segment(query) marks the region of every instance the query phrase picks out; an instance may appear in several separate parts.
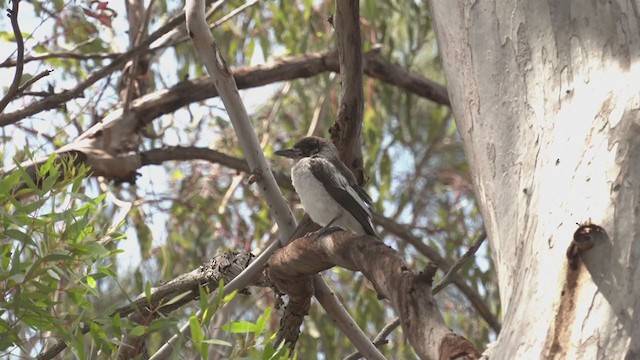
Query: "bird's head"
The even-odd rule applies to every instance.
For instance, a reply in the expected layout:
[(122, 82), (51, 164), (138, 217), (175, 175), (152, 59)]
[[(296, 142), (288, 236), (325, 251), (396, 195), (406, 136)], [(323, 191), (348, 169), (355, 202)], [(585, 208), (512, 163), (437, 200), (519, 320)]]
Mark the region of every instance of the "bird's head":
[(338, 158), (338, 152), (334, 145), (330, 142), (322, 138), (311, 136), (303, 138), (294, 144), (293, 148), (280, 150), (275, 152), (276, 155), (287, 157), (296, 160), (296, 161), (306, 157), (310, 157), (316, 155), (322, 156), (330, 159), (333, 158)]

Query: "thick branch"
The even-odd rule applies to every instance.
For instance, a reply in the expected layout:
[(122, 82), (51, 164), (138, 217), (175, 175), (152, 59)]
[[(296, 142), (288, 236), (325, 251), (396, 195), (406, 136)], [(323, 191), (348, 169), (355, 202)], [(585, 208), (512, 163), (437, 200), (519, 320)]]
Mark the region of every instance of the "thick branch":
[(353, 237), (344, 231), (337, 231), (318, 240), (311, 234), (295, 240), (286, 247), (277, 251), (269, 262), (269, 274), (275, 285), (291, 296), (304, 296), (305, 288), (298, 285), (298, 279), (337, 266), (354, 271), (361, 271), (366, 278), (372, 282), (379, 295), (390, 300), (394, 308), (399, 315), (406, 335), (417, 354), (424, 359), (477, 359), (480, 355), (470, 342), (450, 331), (444, 323), (431, 292), (431, 283), (435, 267), (427, 273), (417, 274), (410, 270), (398, 254), (379, 240), (368, 236)]
[[(427, 245), (419, 238), (412, 234), (409, 229), (397, 223), (378, 214), (374, 214), (374, 221), (385, 228), (389, 232), (395, 235), (414, 246), (417, 250), (444, 271), (448, 271), (452, 266), (452, 262), (444, 258), (435, 250)], [(453, 274), (451, 280), (470, 302), (474, 308), (493, 330), (498, 334), (501, 329), (501, 325), (498, 319), (491, 311), (485, 303), (482, 297), (473, 289), (457, 274)]]
[(361, 141), (361, 133), (363, 117), (364, 100), (363, 91), (363, 75), (362, 44), (359, 23), (359, 1), (345, 0), (336, 0), (336, 13), (334, 19), (338, 49), (341, 85), (341, 91), (338, 111), (335, 122), (330, 129), (331, 137), (339, 152), (340, 158), (354, 174), (359, 185), (364, 183), (363, 159)]
[[(327, 71), (339, 71), (337, 52), (327, 52), (287, 57), (276, 60), (268, 64), (234, 69), (233, 74), (239, 89), (244, 89), (256, 87), (278, 82), (312, 77)], [(161, 115), (169, 113), (191, 103), (218, 96), (218, 92), (213, 85), (213, 81), (209, 78), (202, 78), (180, 83), (169, 89), (158, 91), (135, 100), (132, 104), (131, 110), (137, 113), (141, 121), (145, 123), (149, 122)], [(448, 99), (445, 87), (430, 80), (417, 73), (413, 73), (401, 67), (387, 62), (375, 52), (367, 52), (365, 56), (364, 69), (366, 74), (370, 76), (444, 105), (448, 104)]]
[[(62, 52), (60, 53), (47, 53), (29, 56), (25, 57), (23, 62), (26, 63), (34, 61), (39, 61), (58, 58), (63, 59), (90, 60), (108, 59), (115, 58), (122, 55), (121, 53), (104, 53), (84, 54), (80, 54), (72, 52)], [(1, 63), (0, 64), (0, 68), (12, 67), (17, 65), (17, 61), (10, 58)]]
[[(176, 146), (174, 147), (168, 147), (160, 149), (154, 149), (141, 153), (142, 162), (142, 166), (147, 165), (159, 165), (166, 161), (179, 160), (177, 161), (194, 160), (204, 160), (213, 163), (217, 163), (223, 166), (250, 174), (251, 172), (248, 163), (243, 159), (230, 156), (212, 149), (196, 147), (186, 147)], [(279, 173), (273, 173), (278, 184), (293, 190), (289, 174)]]

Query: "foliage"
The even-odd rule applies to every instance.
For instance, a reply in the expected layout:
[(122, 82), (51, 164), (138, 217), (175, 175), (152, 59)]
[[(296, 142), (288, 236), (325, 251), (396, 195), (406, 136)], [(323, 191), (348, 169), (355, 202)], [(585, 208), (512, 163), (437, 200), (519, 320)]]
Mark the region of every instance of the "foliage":
[[(58, 161), (52, 156), (37, 170), (36, 183), (22, 167), (0, 180), (0, 212), (2, 220), (0, 231), (2, 241), (0, 245), (0, 324), (0, 352), (11, 352), (16, 347), (29, 357), (37, 354), (40, 336), (49, 333), (72, 344), (73, 351), (80, 357), (86, 357), (85, 344), (92, 341), (98, 349), (112, 350), (115, 345), (102, 326), (116, 321), (105, 316), (99, 305), (102, 290), (113, 286), (117, 277), (112, 266), (115, 255), (121, 251), (116, 248), (116, 242), (123, 237), (116, 231), (118, 224), (110, 224), (102, 213), (106, 193), (94, 197), (84, 194), (83, 183), (89, 172), (85, 167), (74, 168), (69, 160)], [(86, 327), (90, 328), (91, 340), (83, 338), (82, 331)], [(18, 191), (11, 191), (21, 182), (26, 185)]]

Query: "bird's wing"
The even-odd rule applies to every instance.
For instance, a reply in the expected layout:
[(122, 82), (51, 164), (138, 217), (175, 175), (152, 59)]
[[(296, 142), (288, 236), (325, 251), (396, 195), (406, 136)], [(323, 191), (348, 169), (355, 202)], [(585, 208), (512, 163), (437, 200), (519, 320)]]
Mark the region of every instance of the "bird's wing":
[(330, 161), (319, 157), (314, 157), (310, 159), (310, 168), (314, 176), (323, 184), (326, 191), (359, 222), (364, 230), (368, 235), (377, 236), (373, 228), (371, 221), (372, 215), (368, 205), (369, 201), (368, 196), (364, 197), (359, 192), (365, 192), (356, 185), (356, 188), (352, 187), (346, 176), (333, 166)]
[(348, 169), (346, 165), (339, 160), (330, 162), (335, 166), (340, 173), (344, 175), (350, 186), (357, 192), (360, 197), (368, 206), (370, 209), (372, 205), (372, 200), (365, 190), (357, 184), (355, 177), (352, 172)]

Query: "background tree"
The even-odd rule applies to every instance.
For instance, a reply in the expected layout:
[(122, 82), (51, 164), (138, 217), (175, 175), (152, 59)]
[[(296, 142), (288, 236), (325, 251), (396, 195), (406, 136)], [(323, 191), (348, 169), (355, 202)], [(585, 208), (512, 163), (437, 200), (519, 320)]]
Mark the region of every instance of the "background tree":
[[(150, 298), (150, 287), (192, 270), (222, 250), (257, 251), (278, 238), (267, 206), (248, 180), (247, 167), (227, 117), (187, 38), (180, 3), (160, 1), (129, 1), (125, 7), (118, 3), (28, 2), (1, 4), (12, 7), (12, 23), (3, 23), (4, 41), (16, 43), (16, 54), (7, 54), (2, 79), (18, 75), (5, 94), (8, 104), (2, 113), (4, 174), (3, 179), (2, 305), (3, 353), (34, 357), (55, 342), (50, 339), (64, 340), (77, 357), (116, 355), (123, 334), (144, 335), (144, 348), (153, 353), (202, 303), (191, 302), (145, 327), (126, 318), (124, 309), (138, 294)], [(414, 269), (423, 269), (428, 260), (447, 270), (478, 237), (483, 227), (471, 191), (465, 159), (444, 88), (424, 76), (443, 82), (427, 5), (400, 1), (362, 1), (360, 15), (365, 71), (363, 137), (366, 186), (376, 202), (377, 220), (386, 239)], [(329, 137), (328, 130), (337, 115), (340, 85), (334, 72), (339, 69), (333, 28), (326, 18), (334, 13), (332, 2), (248, 2), (222, 1), (209, 6), (215, 37), (232, 66), (240, 89), (276, 84), (244, 93), (256, 131), (267, 155), (309, 133)], [(482, 249), (475, 265), (463, 267), (448, 288), (436, 298), (449, 326), (482, 347), (499, 332), (497, 291), (490, 259)], [(262, 356), (277, 326), (272, 292), (259, 290), (253, 295), (214, 300), (211, 307), (230, 302), (217, 312), (203, 338), (214, 339), (209, 356)], [(326, 276), (360, 326), (372, 336), (395, 316), (363, 283), (362, 277), (337, 267)], [(316, 305), (307, 318), (296, 350), (308, 358), (319, 352), (326, 358), (341, 357), (354, 348)], [(405, 358), (412, 353), (399, 331), (389, 337), (391, 344), (382, 350), (387, 356)], [(60, 183), (64, 168), (81, 162), (90, 168)], [(272, 166), (286, 190), (288, 165), (274, 159)], [(203, 348), (190, 342), (177, 350), (187, 357)], [(294, 192), (284, 193), (296, 205)], [(22, 169), (11, 168), (24, 161)]]
[[(486, 1), (469, 4), (432, 1), (433, 15), (453, 108), (466, 151), (489, 237), (498, 275), (504, 327), (490, 353), (495, 359), (536, 358), (563, 359), (633, 359), (639, 357), (638, 306), (638, 257), (637, 220), (638, 119), (640, 27), (637, 2), (613, 1), (603, 2), (557, 1), (545, 3), (534, 1)], [(580, 257), (572, 248), (573, 267), (566, 261), (566, 252), (572, 242), (588, 242), (593, 248)], [(576, 223), (593, 225), (578, 229)]]

